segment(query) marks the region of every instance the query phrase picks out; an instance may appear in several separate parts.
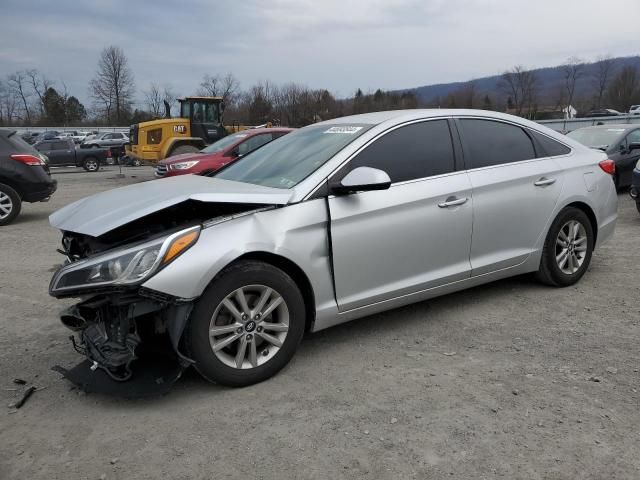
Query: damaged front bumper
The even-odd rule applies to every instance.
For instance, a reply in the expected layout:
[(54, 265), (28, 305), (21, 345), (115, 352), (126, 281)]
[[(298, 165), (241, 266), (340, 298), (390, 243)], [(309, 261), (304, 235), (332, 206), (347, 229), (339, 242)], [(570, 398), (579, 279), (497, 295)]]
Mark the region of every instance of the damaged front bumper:
[(125, 396), (144, 396), (166, 392), (193, 361), (183, 354), (181, 347), (181, 338), (193, 305), (191, 300), (172, 297), (144, 288), (139, 288), (126, 291), (98, 293), (64, 310), (61, 314), (61, 322), (73, 332), (71, 339), (74, 348), (87, 359), (72, 369), (54, 368), (76, 385), (87, 391), (102, 393), (112, 393)]

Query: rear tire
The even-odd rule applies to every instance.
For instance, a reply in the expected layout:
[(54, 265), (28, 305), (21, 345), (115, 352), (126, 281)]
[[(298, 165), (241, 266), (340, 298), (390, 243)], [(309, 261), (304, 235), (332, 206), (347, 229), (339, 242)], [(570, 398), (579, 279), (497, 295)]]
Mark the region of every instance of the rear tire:
[[(272, 265), (255, 261), (241, 261), (223, 270), (209, 286), (197, 302), (185, 334), (186, 349), (195, 361), (195, 369), (209, 381), (232, 387), (243, 387), (263, 381), (273, 376), (285, 366), (293, 356), (305, 330), (305, 305), (302, 295), (293, 280), (285, 273)], [(219, 329), (214, 335), (211, 329)]]
[(593, 228), (589, 219), (582, 210), (572, 207), (567, 207), (560, 212), (550, 227), (544, 246), (539, 269), (536, 275), (538, 280), (550, 286), (563, 287), (572, 285), (579, 281), (586, 271), (590, 263), (594, 246), (594, 237)]
[(99, 160), (97, 158), (93, 157), (86, 157), (83, 163), (83, 168), (88, 172), (96, 172), (99, 170), (100, 164)]
[(0, 183), (0, 226), (6, 225), (12, 222), (18, 215), (21, 209), (21, 198), (15, 190), (7, 185)]
[(169, 157), (177, 155), (191, 153), (195, 153), (199, 151), (200, 149), (192, 145), (181, 145), (173, 149), (169, 155)]

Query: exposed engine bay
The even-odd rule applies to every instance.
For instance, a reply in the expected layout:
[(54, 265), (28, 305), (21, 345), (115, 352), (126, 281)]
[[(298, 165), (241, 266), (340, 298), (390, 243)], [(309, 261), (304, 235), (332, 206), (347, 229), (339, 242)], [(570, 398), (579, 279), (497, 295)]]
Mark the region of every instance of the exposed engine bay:
[[(193, 363), (186, 353), (181, 341), (195, 299), (177, 298), (141, 287), (139, 282), (106, 285), (102, 282), (76, 289), (55, 290), (54, 285), (60, 272), (105, 256), (159, 239), (170, 239), (172, 234), (192, 228), (198, 231), (204, 226), (214, 224), (265, 208), (265, 205), (225, 203), (210, 203), (188, 200), (127, 223), (98, 237), (63, 230), (62, 249), (58, 251), (66, 256), (67, 262), (54, 276), (49, 292), (56, 297), (82, 297), (81, 302), (61, 312), (61, 322), (74, 333), (70, 338), (74, 349), (89, 360), (70, 370), (59, 367), (54, 368), (71, 381), (87, 391), (113, 393), (114, 388), (104, 388), (104, 380), (118, 382), (141, 380), (146, 388), (134, 387), (135, 396), (145, 396), (166, 391), (168, 385), (179, 379), (182, 371)], [(111, 262), (108, 271), (114, 275), (123, 275), (130, 267), (118, 266), (113, 273)], [(102, 274), (105, 267), (101, 265), (88, 273), (92, 278)], [(140, 375), (137, 370), (142, 364), (147, 371)], [(146, 268), (143, 255), (138, 265)], [(123, 394), (133, 390), (115, 388)], [(149, 371), (153, 372), (153, 378), (149, 379)]]

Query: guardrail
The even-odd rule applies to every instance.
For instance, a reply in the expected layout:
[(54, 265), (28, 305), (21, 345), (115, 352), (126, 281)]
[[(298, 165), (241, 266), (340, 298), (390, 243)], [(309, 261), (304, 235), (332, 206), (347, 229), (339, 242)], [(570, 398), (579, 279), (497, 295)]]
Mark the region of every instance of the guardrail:
[(561, 133), (567, 133), (580, 128), (597, 125), (618, 124), (633, 124), (640, 123), (640, 115), (621, 115), (619, 116), (584, 118), (548, 120), (541, 120), (537, 122)]
[(92, 127), (88, 126), (76, 127), (71, 126), (67, 127), (2, 127), (0, 128), (15, 129), (21, 134), (29, 132), (37, 132), (52, 131), (65, 132), (74, 131), (91, 132), (98, 131), (98, 133), (119, 132), (128, 134), (129, 130), (129, 127)]

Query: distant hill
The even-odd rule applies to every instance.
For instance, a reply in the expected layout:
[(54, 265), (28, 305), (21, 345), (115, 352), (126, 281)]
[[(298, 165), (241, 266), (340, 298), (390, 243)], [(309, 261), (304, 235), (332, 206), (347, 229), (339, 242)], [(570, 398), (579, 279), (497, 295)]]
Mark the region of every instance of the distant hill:
[[(499, 95), (501, 99), (505, 94), (500, 90), (499, 83), (502, 75), (496, 75), (474, 79), (469, 81), (430, 85), (398, 90), (398, 92), (409, 91), (415, 93), (421, 104), (429, 104), (435, 102), (438, 98), (443, 99), (449, 94), (463, 87), (471, 81), (475, 83), (476, 91), (482, 95), (488, 94), (492, 96)], [(564, 83), (562, 66), (533, 69), (538, 80), (538, 103), (542, 105), (554, 103), (558, 91)], [(584, 97), (592, 94), (593, 88), (592, 82), (597, 69), (597, 63), (586, 64), (582, 77), (578, 81), (576, 87), (576, 98)], [(613, 76), (625, 66), (630, 65), (640, 68), (640, 55), (631, 57), (619, 57), (614, 59)], [(511, 67), (505, 67), (506, 70)]]

